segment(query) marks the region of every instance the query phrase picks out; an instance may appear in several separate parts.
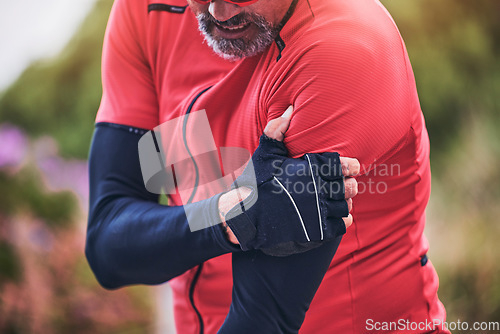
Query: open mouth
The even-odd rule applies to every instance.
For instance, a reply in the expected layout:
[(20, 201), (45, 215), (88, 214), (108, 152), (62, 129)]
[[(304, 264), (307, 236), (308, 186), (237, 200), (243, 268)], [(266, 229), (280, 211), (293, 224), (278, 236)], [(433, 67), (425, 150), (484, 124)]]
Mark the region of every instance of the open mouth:
[(223, 38), (230, 39), (235, 39), (244, 37), (251, 26), (251, 22), (247, 22), (238, 25), (226, 26), (219, 25), (218, 23), (214, 23), (214, 25), (217, 31), (217, 35), (218, 35)]

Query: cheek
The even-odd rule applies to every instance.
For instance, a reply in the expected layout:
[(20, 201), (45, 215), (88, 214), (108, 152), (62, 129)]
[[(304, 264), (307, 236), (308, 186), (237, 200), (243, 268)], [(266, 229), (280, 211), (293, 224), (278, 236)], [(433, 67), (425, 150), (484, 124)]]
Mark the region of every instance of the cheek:
[(192, 12), (196, 15), (197, 15), (203, 12), (206, 12), (208, 8), (208, 5), (204, 5), (197, 2), (193, 0), (187, 0), (187, 2)]

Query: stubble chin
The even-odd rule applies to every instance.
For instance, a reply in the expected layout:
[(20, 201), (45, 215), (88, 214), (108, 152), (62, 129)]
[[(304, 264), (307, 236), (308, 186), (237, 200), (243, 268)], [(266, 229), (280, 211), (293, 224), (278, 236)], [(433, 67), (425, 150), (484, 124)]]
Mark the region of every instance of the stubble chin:
[(210, 14), (206, 13), (201, 13), (197, 15), (200, 31), (203, 35), (208, 46), (212, 48), (215, 53), (221, 57), (229, 61), (237, 61), (247, 57), (251, 57), (259, 54), (265, 51), (273, 42), (277, 34), (277, 30), (268, 22), (264, 18), (257, 15), (252, 15), (246, 20), (251, 20), (252, 23), (256, 28), (255, 38), (251, 39), (242, 38), (232, 39), (226, 39), (218, 36), (214, 33), (215, 29), (215, 24), (212, 20)]

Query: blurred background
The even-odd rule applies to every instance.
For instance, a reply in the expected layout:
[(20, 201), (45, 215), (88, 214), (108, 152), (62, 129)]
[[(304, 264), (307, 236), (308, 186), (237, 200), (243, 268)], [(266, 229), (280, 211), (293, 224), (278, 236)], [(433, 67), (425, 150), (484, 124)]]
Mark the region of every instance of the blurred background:
[[(95, 114), (100, 102), (100, 59), (103, 36), (112, 0), (50, 0), (42, 1), (26, 0), (22, 2), (2, 1), (0, 5), (0, 333), (172, 333), (167, 288), (134, 287), (108, 292), (98, 285), (83, 255), (88, 189), (86, 158), (90, 142)], [(500, 126), (500, 1), (486, 0), (383, 0), (398, 25), (405, 40), (415, 73), (418, 89), (430, 136), (433, 185), (426, 232), (431, 244), (430, 256), (440, 276), (439, 296), (447, 309), (449, 321), (500, 321)]]

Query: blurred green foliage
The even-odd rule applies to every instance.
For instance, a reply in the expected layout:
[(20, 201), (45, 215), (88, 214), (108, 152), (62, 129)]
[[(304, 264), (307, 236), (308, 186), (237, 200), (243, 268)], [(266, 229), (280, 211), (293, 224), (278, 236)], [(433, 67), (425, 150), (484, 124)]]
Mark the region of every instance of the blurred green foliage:
[(432, 145), (432, 157), (438, 160), (432, 166), (440, 172), (446, 169), (446, 153), (454, 149), (460, 130), (468, 127), (471, 117), (494, 125), (495, 130), (500, 128), (500, 119), (498, 115), (500, 108), (500, 48), (500, 21), (497, 16), (500, 11), (500, 2), (487, 0), (466, 0), (462, 1), (442, 0), (438, 1), (428, 0), (409, 0), (405, 1), (385, 0), (384, 4), (394, 17), (405, 40), (415, 74), (422, 108), (425, 114)]
[(440, 276), (440, 286), (439, 295), (447, 310), (449, 321), (498, 321), (500, 316), (500, 248), (497, 241), (500, 231), (498, 203), (500, 199), (500, 22), (500, 2), (487, 0), (465, 0), (461, 1), (443, 0), (383, 0), (384, 4), (392, 14), (405, 40), (415, 74), (420, 99), (431, 141), (431, 164), (433, 172), (433, 190), (430, 209), (428, 214), (435, 241), (431, 238), (431, 256)]
[(43, 134), (50, 134), (60, 143), (62, 156), (71, 156), (85, 158), (87, 154), (96, 112), (98, 108), (102, 90), (100, 82), (100, 58), (105, 27), (113, 0), (98, 0), (94, 8), (82, 25), (79, 31), (60, 55), (53, 59), (44, 59), (31, 65), (13, 85), (3, 93), (0, 99), (0, 119), (22, 127), (31, 135), (36, 136)]
[(21, 277), (22, 273), (22, 269), (18, 258), (13, 247), (9, 244), (1, 240), (0, 241), (0, 287), (4, 281), (18, 281)]
[[(147, 288), (141, 287), (105, 293), (98, 284), (83, 254), (83, 229), (74, 223), (78, 221), (85, 224), (75, 195), (69, 191), (59, 192), (49, 191), (42, 180), (42, 173), (34, 156), (37, 152), (31, 152), (20, 168), (0, 170), (0, 263), (0, 333), (149, 333), (152, 327), (151, 297)], [(79, 30), (61, 54), (54, 58), (41, 60), (32, 64), (13, 85), (0, 94), (0, 123), (6, 122), (21, 128), (33, 139), (47, 135), (56, 139), (63, 157), (86, 158), (102, 90), (100, 82), (100, 58), (105, 27), (113, 0), (98, 0)], [(82, 183), (79, 178), (75, 183)]]
[(39, 173), (26, 167), (25, 169), (17, 173), (14, 177), (5, 173), (0, 171), (0, 189), (9, 189), (9, 191), (4, 191), (0, 192), (0, 212), (4, 215), (13, 216), (17, 214), (30, 214), (43, 220), (50, 227), (67, 227), (73, 222), (74, 214), (77, 208), (76, 196), (69, 192), (48, 193), (41, 182)]
[(148, 333), (152, 331), (151, 295), (145, 286), (105, 293), (95, 278), (84, 256), (84, 221), (74, 193), (68, 191), (50, 192), (42, 181), (43, 171), (35, 166), (34, 152), (30, 152), (24, 160), (23, 164), (15, 168), (3, 167), (0, 172), (0, 254), (0, 333)]

